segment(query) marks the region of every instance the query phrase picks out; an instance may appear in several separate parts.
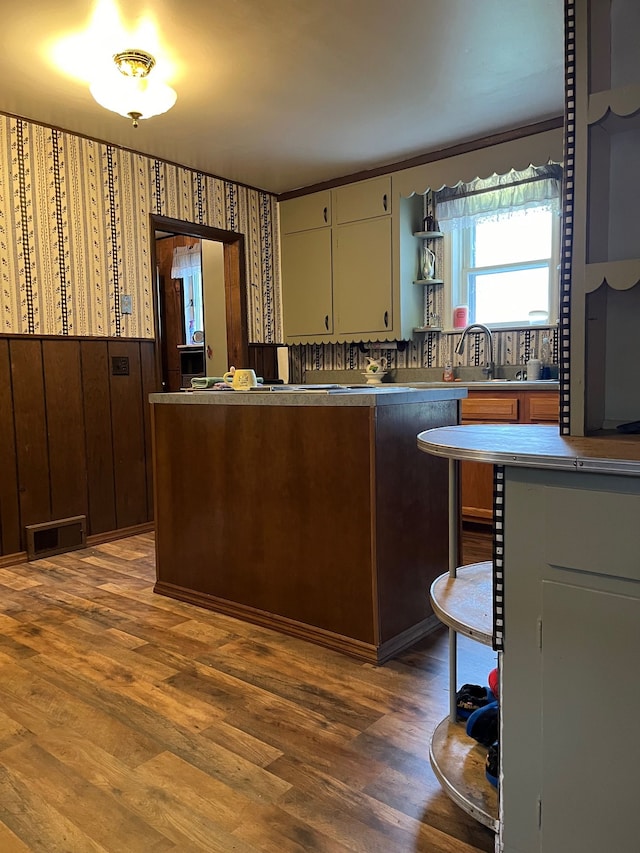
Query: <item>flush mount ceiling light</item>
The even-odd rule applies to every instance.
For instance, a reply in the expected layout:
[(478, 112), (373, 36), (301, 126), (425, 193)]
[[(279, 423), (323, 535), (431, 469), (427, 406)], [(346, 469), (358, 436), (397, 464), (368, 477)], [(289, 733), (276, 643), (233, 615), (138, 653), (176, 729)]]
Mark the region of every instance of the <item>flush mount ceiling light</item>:
[(164, 82), (148, 77), (155, 65), (155, 58), (145, 51), (129, 49), (113, 55), (114, 68), (90, 85), (90, 91), (95, 100), (103, 107), (131, 119), (134, 127), (138, 127), (138, 121), (167, 112), (175, 103), (177, 96), (175, 91)]

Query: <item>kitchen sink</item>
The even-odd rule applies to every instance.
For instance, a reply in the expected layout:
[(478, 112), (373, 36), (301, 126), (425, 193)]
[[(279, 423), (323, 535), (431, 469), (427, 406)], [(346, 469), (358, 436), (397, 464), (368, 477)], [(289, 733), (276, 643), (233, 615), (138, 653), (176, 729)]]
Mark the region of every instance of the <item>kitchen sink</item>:
[(495, 378), (489, 379), (484, 378), (480, 379), (472, 379), (456, 380), (453, 382), (446, 382), (441, 380), (429, 381), (408, 382), (405, 380), (405, 385), (416, 388), (439, 387), (447, 387), (453, 385), (465, 387), (501, 385), (516, 388), (519, 386), (541, 386), (543, 387), (548, 384), (558, 383), (558, 379), (538, 380), (534, 380), (530, 381), (517, 379), (499, 378)]

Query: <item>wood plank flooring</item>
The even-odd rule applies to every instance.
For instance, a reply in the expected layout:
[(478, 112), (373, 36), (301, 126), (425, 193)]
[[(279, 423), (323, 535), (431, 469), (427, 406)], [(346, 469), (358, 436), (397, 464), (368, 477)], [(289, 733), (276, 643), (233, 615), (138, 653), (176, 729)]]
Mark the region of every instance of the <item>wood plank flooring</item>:
[[(443, 629), (380, 668), (298, 640), (154, 594), (154, 536), (144, 535), (0, 570), (0, 851), (58, 853), (200, 851), (215, 853), (469, 853), (493, 850), (493, 835), (458, 809), (441, 790), (428, 764), (428, 741), (447, 708), (447, 634)], [(464, 663), (480, 678), (489, 670), (488, 650), (471, 643)]]

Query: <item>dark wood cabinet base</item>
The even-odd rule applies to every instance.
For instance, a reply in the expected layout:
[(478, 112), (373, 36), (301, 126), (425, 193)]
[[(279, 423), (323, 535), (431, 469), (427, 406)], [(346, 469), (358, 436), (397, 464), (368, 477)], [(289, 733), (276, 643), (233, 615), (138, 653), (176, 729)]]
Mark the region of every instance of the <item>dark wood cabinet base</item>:
[(244, 405), (171, 402), (165, 396), (153, 405), (157, 548), (157, 592), (289, 633), (378, 664), (416, 642), (436, 626), (428, 596), (430, 583), (447, 569), (448, 558), (448, 462), (417, 451), (417, 434), (427, 428), (457, 423), (458, 401), (406, 402), (389, 405)]

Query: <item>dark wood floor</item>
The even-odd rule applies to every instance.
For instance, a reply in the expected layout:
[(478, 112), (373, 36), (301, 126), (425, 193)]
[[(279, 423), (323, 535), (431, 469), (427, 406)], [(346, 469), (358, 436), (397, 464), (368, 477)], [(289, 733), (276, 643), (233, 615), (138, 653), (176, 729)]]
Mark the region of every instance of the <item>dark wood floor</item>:
[[(431, 731), (447, 711), (447, 635), (442, 629), (384, 667), (374, 667), (299, 640), (153, 594), (154, 538), (149, 534), (0, 570), (0, 851), (59, 853), (163, 851), (232, 853), (343, 853), (470, 853), (493, 850), (493, 835), (458, 809), (441, 790), (428, 764), (428, 744)], [(473, 671), (487, 670), (486, 649), (469, 642), (467, 662)], [(481, 537), (470, 546), (478, 555), (487, 542)], [(484, 558), (465, 550), (465, 561)]]
[(492, 540), (489, 527), (482, 524), (469, 524), (464, 527), (461, 544), (462, 556), (461, 563), (465, 565), (492, 559)]

